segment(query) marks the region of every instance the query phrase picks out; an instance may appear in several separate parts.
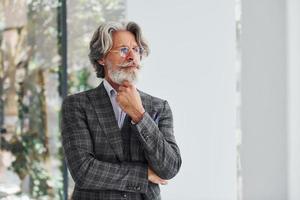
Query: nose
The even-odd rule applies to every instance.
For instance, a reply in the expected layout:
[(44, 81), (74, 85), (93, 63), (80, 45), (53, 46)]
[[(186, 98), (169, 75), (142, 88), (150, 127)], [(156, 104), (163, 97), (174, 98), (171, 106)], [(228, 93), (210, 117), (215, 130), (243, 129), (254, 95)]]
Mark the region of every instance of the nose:
[(135, 56), (133, 51), (131, 48), (126, 56), (126, 60), (131, 61), (135, 60), (134, 59), (134, 55)]

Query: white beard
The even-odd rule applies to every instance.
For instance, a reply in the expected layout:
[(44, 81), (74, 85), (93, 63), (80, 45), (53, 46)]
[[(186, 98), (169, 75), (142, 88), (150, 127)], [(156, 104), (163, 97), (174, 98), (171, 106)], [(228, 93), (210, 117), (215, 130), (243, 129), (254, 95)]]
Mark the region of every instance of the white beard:
[(121, 68), (117, 70), (112, 71), (112, 67), (110, 63), (107, 64), (108, 71), (108, 75), (110, 79), (114, 82), (118, 84), (122, 84), (125, 80), (130, 82), (131, 83), (136, 83), (138, 79), (138, 71), (128, 71), (128, 72)]

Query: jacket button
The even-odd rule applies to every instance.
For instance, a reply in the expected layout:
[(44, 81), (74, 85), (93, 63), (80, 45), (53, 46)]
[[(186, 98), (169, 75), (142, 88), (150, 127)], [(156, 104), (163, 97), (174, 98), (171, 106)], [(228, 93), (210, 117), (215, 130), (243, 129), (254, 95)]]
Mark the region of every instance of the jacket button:
[(122, 197), (127, 198), (127, 195), (125, 194), (122, 195), (124, 196)]

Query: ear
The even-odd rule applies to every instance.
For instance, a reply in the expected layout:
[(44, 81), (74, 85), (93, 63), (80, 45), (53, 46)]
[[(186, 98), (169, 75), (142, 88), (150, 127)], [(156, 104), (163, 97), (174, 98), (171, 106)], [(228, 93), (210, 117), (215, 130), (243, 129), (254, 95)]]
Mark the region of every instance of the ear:
[(99, 64), (104, 66), (105, 64), (104, 59), (102, 58), (97, 61)]

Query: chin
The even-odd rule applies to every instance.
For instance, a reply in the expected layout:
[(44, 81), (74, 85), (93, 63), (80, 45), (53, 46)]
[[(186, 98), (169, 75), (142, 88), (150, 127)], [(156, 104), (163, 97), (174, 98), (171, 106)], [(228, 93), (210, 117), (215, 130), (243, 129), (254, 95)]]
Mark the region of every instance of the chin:
[[(134, 70), (130, 70), (126, 69), (128, 70), (120, 70), (116, 72), (114, 72), (110, 74), (109, 75), (111, 80), (116, 83), (118, 84), (122, 84), (125, 81), (127, 81), (133, 84), (137, 82), (138, 77), (138, 73), (137, 70), (133, 69)], [(135, 66), (134, 68), (136, 68)]]

